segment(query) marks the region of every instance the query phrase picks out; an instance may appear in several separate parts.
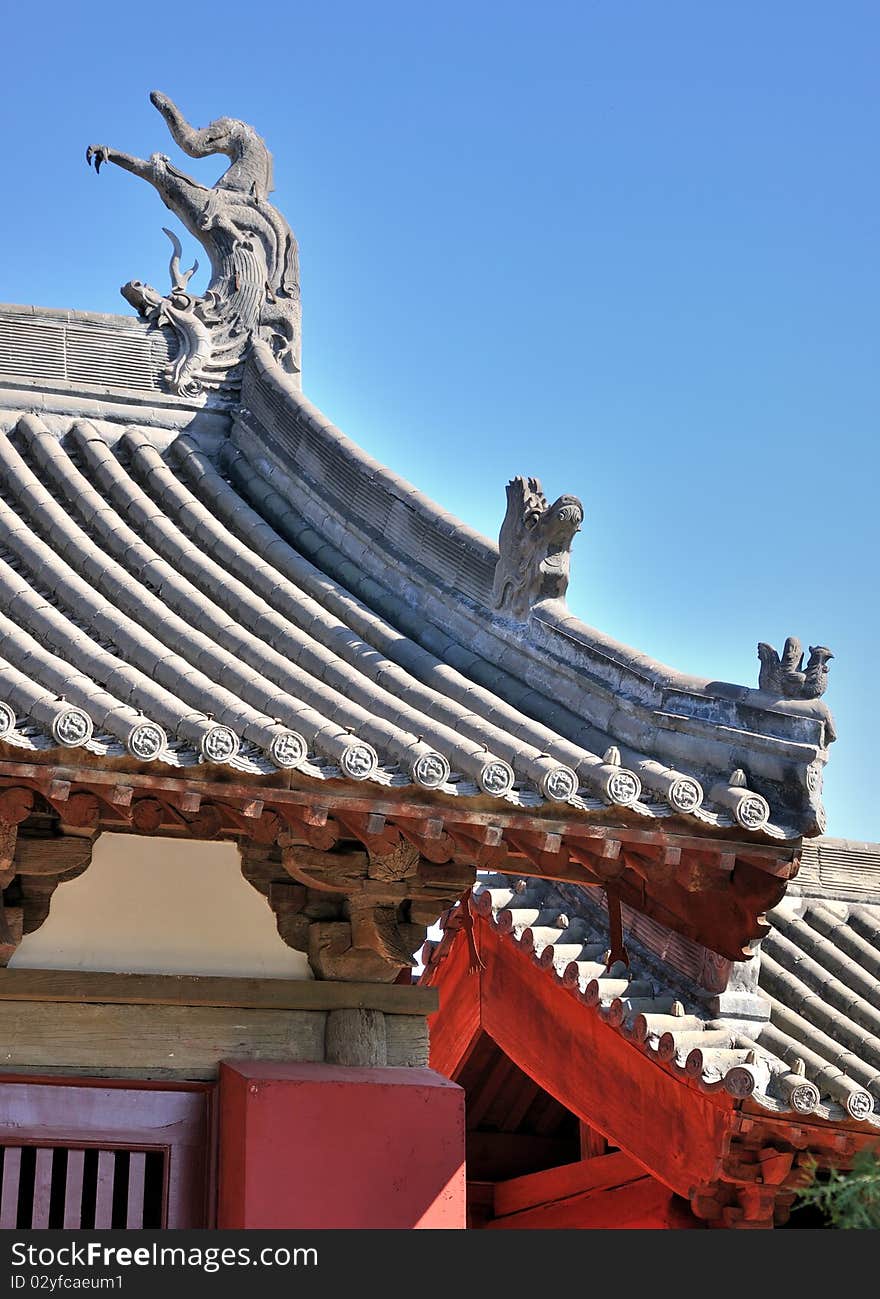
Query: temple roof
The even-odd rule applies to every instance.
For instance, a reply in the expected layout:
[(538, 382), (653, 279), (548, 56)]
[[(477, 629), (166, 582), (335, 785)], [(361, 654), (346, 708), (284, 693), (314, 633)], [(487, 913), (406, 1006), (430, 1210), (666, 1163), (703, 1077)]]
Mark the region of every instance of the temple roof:
[[(768, 916), (770, 929), (748, 962), (731, 963), (627, 907), (622, 908), (630, 968), (621, 962), (607, 971), (608, 915), (600, 890), (501, 875), (483, 875), (474, 890), (475, 909), (522, 957), (539, 964), (562, 997), (573, 996), (641, 1051), (666, 1069), (708, 1091), (720, 1089), (773, 1113), (839, 1122), (858, 1120), (880, 1128), (880, 1014), (875, 996), (880, 969), (880, 847), (821, 838), (805, 847), (802, 875)], [(442, 983), (442, 963), (459, 936), (461, 908), (447, 916), (447, 931), (439, 945), (427, 945), (424, 983)], [(819, 877), (822, 861), (834, 864), (834, 878), (823, 883)]]
[(86, 150), (96, 170), (109, 163), (146, 181), (208, 255), (212, 277), (203, 296), (191, 294), (180, 241), (172, 229), (169, 292), (132, 279), (121, 291), (140, 319), (16, 306), (0, 308), (0, 637), (0, 733), (5, 750), (29, 749), (54, 762), (78, 747), (121, 767), (230, 767), (255, 779), (295, 770), (312, 779), (420, 786), (439, 798), (494, 798), (525, 809), (553, 805), (581, 817), (615, 808), (631, 820), (676, 817), (703, 831), (739, 830), (784, 841), (822, 832), (821, 776), (835, 729), (823, 695), (831, 651), (815, 645), (805, 668), (799, 642), (790, 637), (781, 653), (761, 643), (758, 689), (681, 674), (585, 625), (566, 606), (571, 545), (586, 516), (579, 497), (566, 493), (549, 502), (536, 477), (513, 476), (497, 545), (454, 517), (346, 438), (301, 392), (299, 254), (291, 227), (270, 201), (272, 155), (253, 127), (225, 117), (196, 129), (165, 94), (149, 96), (177, 145), (191, 156), (226, 155), (229, 167), (210, 189), (155, 152), (146, 160), (101, 144)]
[[(163, 392), (160, 363), (141, 369), (137, 387), (118, 358), (167, 356), (138, 324), (71, 315), (0, 309), (5, 413), (0, 438), (0, 510), (2, 514), (0, 695), (4, 746), (58, 755), (77, 747), (130, 764), (231, 767), (255, 777), (294, 767), (309, 777), (421, 786), (451, 797), (488, 795), (522, 807), (559, 803), (585, 815), (616, 806), (649, 820), (677, 816), (709, 828), (737, 827), (783, 839), (815, 832), (822, 820), (818, 790), (832, 726), (825, 704), (683, 676), (603, 636), (569, 614), (562, 592), (499, 598), (499, 575), (517, 575), (497, 547), (358, 449), (307, 400), (264, 342), (254, 339), (235, 392), (200, 401)], [(70, 356), (61, 328), (77, 335), (77, 367), (51, 376), (50, 350)], [(565, 496), (543, 513), (578, 513)], [(531, 479), (525, 494), (540, 513)]]

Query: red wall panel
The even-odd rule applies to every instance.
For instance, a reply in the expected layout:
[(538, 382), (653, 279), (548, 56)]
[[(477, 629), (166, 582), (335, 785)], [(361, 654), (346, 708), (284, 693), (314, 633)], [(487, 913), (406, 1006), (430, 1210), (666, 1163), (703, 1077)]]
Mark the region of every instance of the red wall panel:
[(219, 1228), (309, 1229), (314, 1228), (465, 1228), (466, 1207), (464, 1156), (464, 1094), (462, 1089), (427, 1068), (355, 1068), (318, 1064), (223, 1062), (220, 1073)]

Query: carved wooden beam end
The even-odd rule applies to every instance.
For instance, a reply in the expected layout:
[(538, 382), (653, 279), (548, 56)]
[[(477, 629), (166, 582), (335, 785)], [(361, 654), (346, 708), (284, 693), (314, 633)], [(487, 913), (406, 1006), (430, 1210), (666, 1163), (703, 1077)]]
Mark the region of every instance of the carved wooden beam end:
[(0, 965), (5, 966), (11, 958), (22, 939), (24, 917), (19, 897), (13, 887), (7, 895), (7, 888), (14, 883), (16, 872), (15, 861), (18, 837), (18, 826), (30, 813), (34, 800), (32, 791), (13, 787), (0, 793)]
[(25, 935), (39, 928), (48, 915), (52, 896), (57, 886), (79, 876), (90, 865), (93, 841), (90, 837), (71, 836), (23, 837), (18, 829), (33, 807), (33, 796), (29, 790), (12, 790), (0, 797), (0, 967), (6, 967)]
[(265, 896), (276, 918), (279, 934), (289, 946), (306, 953), (316, 978), (346, 981), (393, 983), (402, 970), (416, 966), (415, 955), (425, 940), (427, 929), (475, 879), (474, 868), (425, 860), (410, 837), (366, 819), (356, 827), (364, 848), (350, 846), (336, 851), (314, 848), (291, 833), (282, 833), (276, 845), (241, 842), (243, 876)]

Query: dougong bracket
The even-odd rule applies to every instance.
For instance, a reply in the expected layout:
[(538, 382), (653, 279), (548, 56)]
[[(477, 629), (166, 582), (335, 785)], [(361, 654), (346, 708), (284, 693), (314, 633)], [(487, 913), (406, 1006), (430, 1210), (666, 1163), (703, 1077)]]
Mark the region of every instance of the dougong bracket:
[(393, 982), (402, 970), (416, 965), (414, 955), (425, 940), (428, 925), (452, 904), (464, 884), (471, 884), (474, 871), (453, 865), (439, 866), (422, 860), (417, 849), (405, 840), (391, 838), (375, 847), (325, 851), (292, 840), (283, 834), (277, 847), (242, 844), (242, 871), (248, 881), (265, 895), (275, 915), (279, 932), (289, 946), (307, 953), (312, 970), (317, 978), (347, 981)]

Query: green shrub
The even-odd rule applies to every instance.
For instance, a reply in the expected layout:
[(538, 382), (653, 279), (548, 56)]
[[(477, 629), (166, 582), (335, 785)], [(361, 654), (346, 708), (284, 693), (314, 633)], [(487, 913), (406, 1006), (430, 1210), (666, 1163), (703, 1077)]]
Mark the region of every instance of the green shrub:
[(842, 1229), (880, 1229), (880, 1157), (876, 1148), (867, 1148), (857, 1155), (850, 1171), (843, 1172), (833, 1169), (818, 1175), (819, 1179), (799, 1193), (797, 1207), (808, 1204), (813, 1205), (824, 1213), (831, 1228)]

